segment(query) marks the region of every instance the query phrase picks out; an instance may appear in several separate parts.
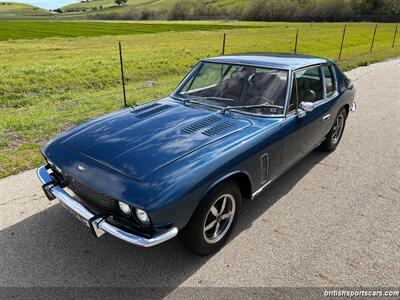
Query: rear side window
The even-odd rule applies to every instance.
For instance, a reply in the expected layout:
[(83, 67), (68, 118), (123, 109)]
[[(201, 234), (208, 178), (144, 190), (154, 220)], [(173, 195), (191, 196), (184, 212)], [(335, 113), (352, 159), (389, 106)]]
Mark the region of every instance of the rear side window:
[(336, 89), (335, 80), (335, 76), (334, 78), (332, 67), (328, 66), (323, 66), (323, 70), (325, 81), (325, 85), (326, 97), (328, 98), (335, 94)]
[(313, 67), (298, 71), (295, 73), (297, 81), (298, 97), (298, 103), (305, 102), (315, 102), (323, 99), (323, 89), (321, 69), (318, 65), (318, 67)]

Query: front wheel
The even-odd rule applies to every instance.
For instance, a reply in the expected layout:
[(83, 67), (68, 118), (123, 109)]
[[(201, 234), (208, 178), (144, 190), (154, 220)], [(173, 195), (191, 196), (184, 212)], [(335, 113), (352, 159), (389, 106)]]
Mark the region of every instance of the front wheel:
[(333, 126), (327, 135), (325, 140), (321, 143), (320, 148), (321, 149), (325, 151), (331, 151), (335, 150), (340, 141), (344, 131), (347, 116), (347, 112), (343, 107), (339, 112), (336, 118)]
[(223, 246), (228, 239), (236, 222), (241, 203), (241, 194), (239, 189), (235, 183), (228, 181), (219, 185), (210, 191), (197, 209), (186, 227), (180, 233), (180, 239), (184, 246), (193, 252), (199, 255), (208, 255), (217, 251)]

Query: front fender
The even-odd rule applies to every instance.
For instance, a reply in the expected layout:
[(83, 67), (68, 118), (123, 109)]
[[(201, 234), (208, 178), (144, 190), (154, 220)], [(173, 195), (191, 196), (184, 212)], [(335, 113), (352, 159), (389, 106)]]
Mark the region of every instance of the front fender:
[(211, 190), (224, 181), (229, 179), (230, 178), (234, 178), (239, 175), (240, 176), (246, 176), (248, 181), (248, 182), (244, 183), (245, 185), (249, 184), (249, 193), (251, 196), (253, 189), (253, 183), (251, 177), (247, 171), (243, 170), (233, 170), (235, 171), (231, 171), (224, 175), (220, 177), (210, 184), (210, 185), (205, 191), (201, 198), (204, 199), (205, 197)]

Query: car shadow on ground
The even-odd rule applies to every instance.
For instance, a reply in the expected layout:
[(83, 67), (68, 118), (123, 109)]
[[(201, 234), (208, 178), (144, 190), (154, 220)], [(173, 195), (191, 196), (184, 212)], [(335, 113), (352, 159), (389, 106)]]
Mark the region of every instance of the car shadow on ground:
[[(105, 235), (100, 239), (94, 238), (86, 228), (69, 214), (65, 210), (61, 205), (57, 204), (14, 225), (0, 231), (0, 285), (7, 286), (70, 286), (91, 287), (95, 286), (132, 287), (165, 287), (160, 290), (166, 296), (187, 279), (208, 261), (211, 257), (197, 257), (184, 249), (176, 238), (156, 247), (144, 249), (131, 246), (110, 236)], [(328, 155), (319, 151), (313, 151), (274, 183), (254, 201), (248, 201), (242, 206), (243, 210), (232, 237), (233, 240), (244, 230), (250, 227), (254, 221), (276, 202), (289, 192), (312, 168)]]

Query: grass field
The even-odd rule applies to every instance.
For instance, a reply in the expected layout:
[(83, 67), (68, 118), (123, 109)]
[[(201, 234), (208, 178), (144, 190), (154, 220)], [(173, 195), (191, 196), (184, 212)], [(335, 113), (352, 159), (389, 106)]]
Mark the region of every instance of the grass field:
[(27, 4), (8, 2), (0, 2), (0, 16), (3, 15), (16, 15), (37, 16), (47, 16), (51, 14), (49, 11), (44, 9), (32, 6)]
[[(316, 23), (312, 25), (305, 23), (259, 23), (193, 22), (150, 22), (155, 26), (175, 26), (174, 31), (137, 34), (82, 37), (51, 38), (28, 40), (9, 40), (0, 42), (0, 178), (23, 170), (35, 167), (43, 162), (38, 150), (41, 145), (62, 131), (83, 121), (122, 107), (118, 50), (118, 40), (123, 42), (125, 69), (127, 84), (127, 94), (129, 103), (141, 103), (170, 94), (190, 67), (199, 59), (220, 54), (223, 30), (207, 30), (208, 25), (243, 26), (227, 31), (226, 53), (257, 51), (293, 52), (296, 27), (300, 29), (298, 52), (317, 55), (337, 59), (342, 31), (344, 23)], [(374, 24), (366, 23), (353, 23), (348, 25), (342, 61), (338, 64), (347, 69), (400, 55), (400, 47), (391, 48), (395, 24), (379, 24), (373, 52), (369, 53)], [(127, 23), (99, 23), (107, 33), (107, 26), (140, 26)], [(189, 31), (176, 29), (181, 26), (198, 26), (199, 31)]]
[(125, 23), (101, 22), (37, 22), (28, 21), (24, 22), (0, 22), (0, 41), (22, 39), (39, 39), (51, 37), (65, 37), (69, 38), (78, 37), (85, 37), (111, 35), (125, 35), (136, 34), (155, 33), (171, 31), (179, 32), (199, 30), (207, 31), (214, 30), (225, 30), (244, 27), (237, 22), (231, 23), (192, 23), (146, 22)]

